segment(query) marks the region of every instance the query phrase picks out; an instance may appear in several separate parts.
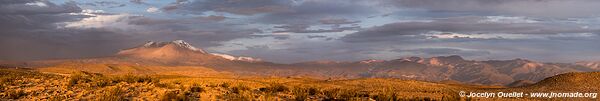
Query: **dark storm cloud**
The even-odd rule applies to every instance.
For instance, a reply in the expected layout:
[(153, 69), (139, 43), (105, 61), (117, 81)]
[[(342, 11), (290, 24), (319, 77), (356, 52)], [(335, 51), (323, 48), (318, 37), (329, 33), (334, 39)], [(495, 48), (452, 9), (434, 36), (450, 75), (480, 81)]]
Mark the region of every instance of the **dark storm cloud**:
[(343, 37), (342, 40), (347, 42), (366, 41), (372, 42), (377, 41), (393, 41), (395, 38), (413, 35), (420, 35), (431, 31), (463, 33), (468, 34), (496, 34), (500, 33), (511, 34), (550, 34), (573, 33), (595, 33), (599, 31), (599, 29), (594, 29), (582, 28), (582, 26), (553, 23), (547, 23), (543, 22), (535, 23), (514, 23), (492, 22), (481, 22), (486, 20), (486, 17), (472, 16), (466, 17), (456, 17), (436, 19), (430, 22), (400, 22), (387, 24), (366, 29)]
[(506, 14), (510, 14), (524, 16), (551, 17), (557, 17), (561, 18), (572, 17), (581, 17), (598, 16), (599, 11), (600, 7), (600, 1), (596, 0), (392, 0), (387, 2), (402, 8), (414, 8), (423, 9), (434, 12), (451, 12), (462, 13), (466, 12), (475, 13), (487, 13)]

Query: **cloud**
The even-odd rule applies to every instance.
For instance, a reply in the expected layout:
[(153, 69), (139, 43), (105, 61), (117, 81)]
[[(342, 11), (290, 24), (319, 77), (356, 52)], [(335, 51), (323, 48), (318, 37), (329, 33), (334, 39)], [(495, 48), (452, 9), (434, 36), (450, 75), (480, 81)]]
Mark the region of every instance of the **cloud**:
[(145, 0), (130, 0), (130, 2), (137, 4), (145, 4)]
[(484, 14), (503, 15), (507, 14), (511, 15), (526, 16), (545, 17), (554, 18), (583, 17), (589, 17), (598, 16), (599, 11), (594, 9), (600, 9), (600, 1), (594, 0), (392, 0), (390, 1), (386, 1), (390, 4), (395, 5), (401, 8), (411, 8), (422, 9), (433, 12), (445, 12), (466, 13), (464, 12), (479, 14)]
[[(45, 14), (61, 14), (66, 13), (77, 12), (81, 11), (81, 7), (80, 9), (74, 2), (68, 2), (64, 4), (60, 5), (57, 5), (53, 3), (46, 1), (39, 0), (41, 1), (23, 2), (12, 2), (14, 3), (6, 2), (9, 4), (0, 4), (0, 14), (5, 15), (24, 15)], [(39, 6), (42, 5), (44, 6)]]
[(288, 25), (274, 26), (274, 28), (282, 29), (284, 30), (277, 30), (272, 32), (275, 33), (284, 33), (288, 32), (297, 33), (321, 33), (336, 32), (340, 32), (348, 30), (354, 30), (360, 28), (359, 26), (351, 26), (345, 27), (335, 26), (331, 26), (331, 28), (327, 29), (311, 29), (309, 25), (301, 24), (294, 24), (292, 25)]
[[(261, 31), (251, 27), (244, 27), (218, 22), (223, 21), (228, 17), (214, 15), (187, 17), (180, 19), (166, 19), (127, 13), (108, 13), (102, 10), (87, 9), (83, 10), (74, 2), (69, 2), (62, 4), (55, 4), (44, 0), (34, 1), (32, 0), (28, 2), (4, 1), (0, 5), (0, 24), (0, 47), (6, 47), (0, 51), (0, 59), (5, 60), (29, 60), (42, 59), (69, 58), (90, 57), (111, 55), (120, 49), (128, 48), (142, 43), (149, 40), (158, 41), (170, 41), (178, 39), (183, 39), (197, 46), (202, 47), (218, 46), (223, 41), (246, 37), (252, 37), (251, 35)], [(42, 2), (46, 6), (41, 6), (37, 2)]]
[(236, 25), (225, 24), (220, 22), (225, 20), (228, 17), (214, 15), (189, 17), (176, 19), (164, 18), (160, 18), (122, 13), (124, 14), (100, 15), (96, 15), (93, 17), (86, 18), (82, 20), (73, 22), (67, 22), (65, 27), (79, 29), (106, 29), (127, 35), (134, 35), (143, 36), (144, 38), (165, 41), (180, 39), (186, 40), (201, 47), (206, 47), (219, 45), (218, 42), (230, 40), (238, 38), (251, 37), (252, 34), (260, 32), (260, 30), (253, 28), (246, 28)]
[[(50, 2), (39, 0), (41, 1), (34, 1), (32, 0), (28, 2), (10, 2), (4, 1), (5, 4), (0, 4), (0, 23), (0, 31), (4, 34), (8, 34), (8, 32), (14, 32), (23, 30), (46, 29), (52, 29), (57, 28), (56, 24), (61, 22), (77, 20), (86, 16), (70, 15), (70, 13), (74, 13), (81, 12), (81, 8), (80, 8), (73, 2), (68, 2), (64, 4), (60, 5), (55, 4)], [(38, 2), (39, 3), (44, 3), (42, 4), (46, 6), (39, 6)], [(29, 4), (31, 3), (36, 3), (36, 5)]]
[[(176, 12), (182, 14), (202, 14), (208, 12), (219, 12), (256, 17), (251, 19), (258, 23), (273, 24), (312, 24), (321, 23), (328, 24), (337, 23), (343, 23), (348, 24), (353, 23), (357, 23), (358, 21), (350, 19), (369, 15), (371, 14), (379, 12), (370, 6), (374, 5), (372, 1), (362, 0), (353, 0), (349, 1), (335, 0), (325, 0), (327, 1), (319, 0), (195, 0), (197, 1), (186, 2), (174, 2), (162, 8), (167, 12)], [(321, 19), (326, 18), (328, 19)]]
[(211, 23), (223, 21), (228, 17), (223, 16), (211, 15), (209, 16), (202, 16), (186, 18), (174, 19), (163, 19), (147, 17), (139, 16), (133, 16), (128, 22), (129, 24), (138, 25), (156, 25), (175, 24), (192, 24), (207, 23)]
[(151, 7), (147, 9), (146, 12), (153, 13), (160, 12), (160, 9), (156, 7)]
[(357, 19), (365, 17), (371, 14), (380, 13), (377, 9), (373, 7), (374, 5), (368, 1), (356, 0), (347, 1), (335, 0), (304, 0), (303, 2), (297, 3), (289, 8), (285, 11), (267, 13), (256, 19), (262, 23), (273, 24), (317, 24), (336, 23), (331, 21), (337, 20), (337, 23), (344, 22), (350, 24), (349, 22), (356, 23), (358, 22), (352, 19)]
[(279, 63), (294, 63), (306, 61), (329, 60), (347, 61), (351, 61), (365, 59), (369, 58), (359, 54), (363, 48), (355, 47), (350, 47), (343, 45), (336, 45), (332, 43), (308, 42), (302, 42), (306, 45), (300, 45), (300, 43), (290, 43), (285, 45), (293, 45), (293, 47), (289, 47), (283, 48), (278, 46), (268, 45), (262, 45), (248, 46), (244, 49), (225, 52), (226, 53), (238, 55), (242, 55), (256, 57), (266, 60)]
[[(167, 41), (182, 39), (211, 51), (258, 57), (271, 61), (288, 63), (301, 61), (324, 60), (396, 59), (403, 56), (418, 56), (456, 54), (469, 58), (498, 59), (510, 59), (518, 57), (552, 61), (559, 60), (597, 59), (599, 34), (598, 20), (596, 14), (600, 14), (596, 9), (599, 1), (585, 0), (188, 0), (162, 1), (158, 2), (145, 0), (114, 1), (88, 1), (84, 3), (68, 2), (60, 4), (51, 0), (0, 0), (0, 47), (10, 47), (0, 51), (0, 59), (39, 59), (81, 57), (110, 55), (122, 48), (127, 48), (149, 40), (156, 41)], [(140, 5), (123, 6), (128, 3)]]
[(285, 40), (290, 39), (290, 35), (276, 35), (271, 34), (267, 35), (251, 35), (254, 36), (250, 38), (260, 38), (271, 37), (278, 40)]
[(488, 51), (480, 50), (467, 49), (449, 48), (419, 48), (415, 49), (395, 49), (391, 51), (407, 54), (410, 54), (416, 56), (425, 56), (423, 57), (438, 56), (457, 55), (459, 55), (469, 57), (475, 56), (479, 57), (488, 55), (492, 54)]
[(308, 35), (307, 38), (312, 38), (310, 39), (315, 38), (328, 38), (326, 36), (316, 35)]
[(94, 1), (96, 2), (86, 3), (85, 4), (85, 5), (94, 6), (104, 7), (113, 8), (124, 7), (128, 5), (121, 3), (113, 1)]
[[(77, 15), (76, 13), (82, 13), (82, 9), (73, 2), (67, 2), (63, 4), (56, 4), (43, 0), (19, 0), (15, 1), (3, 1), (0, 5), (0, 35), (0, 47), (5, 47), (0, 52), (0, 59), (13, 60), (23, 60), (40, 59), (55, 58), (74, 57), (89, 56), (89, 54), (96, 54), (113, 43), (108, 44), (85, 42), (88, 44), (96, 44), (91, 47), (83, 47), (82, 44), (71, 44), (82, 42), (81, 40), (101, 40), (101, 38), (112, 37), (111, 33), (100, 29), (88, 30), (64, 29), (62, 25), (63, 22), (76, 21), (90, 16), (86, 15)], [(94, 48), (97, 46), (101, 46), (104, 48)], [(115, 39), (124, 38), (124, 37), (113, 38)]]
[(115, 14), (113, 15), (93, 15), (93, 17), (91, 17), (85, 18), (79, 21), (69, 22), (65, 22), (65, 27), (70, 28), (103, 28), (107, 27), (120, 28), (129, 28), (134, 27), (123, 21), (126, 20), (132, 16), (134, 16), (135, 15), (125, 14)]
[(48, 5), (46, 3), (42, 2), (33, 2), (31, 3), (27, 3), (24, 5), (33, 5), (43, 7), (47, 7)]
[(266, 13), (273, 12), (282, 11), (286, 10), (291, 2), (286, 0), (198, 0), (183, 4), (185, 1), (178, 0), (170, 5), (163, 7), (164, 10), (169, 11), (177, 10), (185, 12), (196, 13), (203, 13), (207, 11), (225, 12), (234, 14), (247, 15), (252, 15), (262, 13)]
[(187, 0), (176, 0), (176, 1), (166, 5), (166, 6), (161, 7), (161, 11), (162, 10), (166, 12), (172, 12), (179, 9), (180, 8), (182, 8), (179, 6), (183, 6), (188, 3), (190, 2)]
[(342, 24), (352, 24), (361, 22), (359, 21), (351, 21), (347, 19), (339, 18), (326, 18), (319, 20), (320, 23), (325, 24), (341, 25)]
[(195, 1), (180, 1), (174, 2), (162, 8), (163, 11), (169, 13), (201, 15), (211, 13), (227, 13), (242, 17), (242, 19), (248, 23), (254, 23), (264, 25), (274, 25), (273, 30), (269, 30), (268, 32), (277, 33), (320, 33), (341, 32), (349, 30), (356, 30), (361, 28), (359, 24), (362, 21), (354, 20), (375, 12), (378, 12), (371, 7), (369, 2), (364, 0), (352, 0), (352, 2), (337, 0), (326, 1), (318, 0), (199, 0)]
[(387, 24), (370, 28), (354, 33), (347, 35), (341, 39), (348, 42), (364, 42), (387, 41), (392, 41), (400, 37), (415, 37), (428, 38), (421, 35), (431, 32), (445, 32), (469, 34), (545, 34), (558, 34), (581, 33), (595, 33), (599, 31), (599, 29), (587, 28), (582, 28), (581, 26), (548, 22), (541, 23), (519, 22), (513, 22), (509, 23), (490, 20), (495, 18), (475, 16), (468, 16), (464, 17), (455, 17), (435, 19), (431, 21), (421, 22), (400, 22)]

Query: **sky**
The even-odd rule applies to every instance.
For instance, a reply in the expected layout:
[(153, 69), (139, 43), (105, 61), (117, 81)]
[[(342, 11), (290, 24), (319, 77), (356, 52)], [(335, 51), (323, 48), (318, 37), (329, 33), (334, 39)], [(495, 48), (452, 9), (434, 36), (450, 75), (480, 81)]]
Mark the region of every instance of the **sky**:
[(323, 60), (346, 61), (355, 61), (369, 59), (378, 59), (387, 60), (413, 56), (428, 57), (435, 56), (456, 55), (475, 60), (500, 60), (522, 58), (545, 62), (600, 61), (600, 1), (596, 0), (0, 0), (0, 60), (17, 61), (107, 56), (114, 54), (120, 50), (137, 46), (147, 41), (162, 41), (183, 40), (209, 52), (254, 57), (278, 63), (291, 63)]

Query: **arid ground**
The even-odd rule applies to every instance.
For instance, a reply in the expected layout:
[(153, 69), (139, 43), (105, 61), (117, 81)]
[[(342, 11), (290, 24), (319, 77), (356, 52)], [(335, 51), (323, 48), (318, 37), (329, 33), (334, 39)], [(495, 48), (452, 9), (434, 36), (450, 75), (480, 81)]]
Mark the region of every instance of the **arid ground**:
[[(600, 90), (599, 83), (600, 72), (588, 73), (568, 73), (545, 79), (535, 84), (521, 87), (510, 88), (498, 86), (487, 86), (465, 85), (448, 82), (429, 82), (410, 80), (388, 79), (378, 79), (374, 78), (368, 79), (334, 80), (319, 80), (303, 78), (297, 78), (263, 77), (259, 78), (205, 77), (192, 77), (169, 75), (134, 75), (130, 74), (108, 75), (85, 72), (75, 72), (67, 74), (45, 73), (27, 69), (0, 69), (0, 97), (4, 100), (89, 100), (112, 101), (143, 100), (162, 100), (166, 101), (191, 100), (234, 100), (239, 101), (260, 100), (264, 101), (283, 100), (298, 100), (302, 101), (325, 100), (332, 100), (341, 101), (345, 100), (358, 101), (366, 101), (370, 100), (385, 101), (412, 100), (436, 100), (440, 101), (475, 100), (570, 100), (574, 98), (532, 98), (527, 96), (520, 98), (471, 98), (458, 96), (461, 91), (470, 92), (542, 92), (546, 91), (561, 92), (596, 92)], [(576, 100), (597, 100), (590, 98), (579, 98)]]

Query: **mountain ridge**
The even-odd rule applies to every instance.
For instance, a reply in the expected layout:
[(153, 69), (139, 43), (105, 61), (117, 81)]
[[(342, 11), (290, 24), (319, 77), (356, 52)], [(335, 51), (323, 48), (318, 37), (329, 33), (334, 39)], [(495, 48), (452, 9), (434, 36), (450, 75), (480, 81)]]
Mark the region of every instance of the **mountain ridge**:
[[(588, 65), (580, 63), (576, 64), (543, 63), (519, 58), (511, 60), (489, 60), (485, 61), (467, 60), (460, 56), (456, 55), (429, 57), (425, 58), (421, 57), (407, 57), (390, 60), (377, 60), (371, 59), (367, 60), (346, 62), (344, 61), (316, 61), (288, 64), (281, 64), (264, 61), (250, 57), (240, 57), (224, 54), (207, 52), (188, 43), (182, 40), (177, 40), (169, 42), (156, 42), (150, 41), (138, 46), (120, 51), (114, 56), (100, 58), (78, 59), (59, 61), (52, 61), (56, 64), (50, 64), (43, 62), (39, 62), (40, 66), (46, 68), (62, 68), (66, 66), (83, 66), (69, 69), (94, 70), (100, 70), (116, 72), (132, 72), (130, 71), (118, 71), (114, 65), (117, 65), (124, 68), (133, 68), (136, 73), (144, 73), (144, 70), (158, 70), (156, 69), (144, 69), (149, 68), (160, 67), (168, 71), (169, 69), (164, 67), (178, 67), (182, 66), (201, 67), (203, 71), (218, 72), (225, 72), (241, 76), (280, 76), (285, 77), (298, 76), (322, 79), (343, 79), (366, 78), (393, 78), (417, 80), (440, 82), (443, 81), (457, 81), (467, 84), (498, 85), (506, 85), (519, 80), (526, 80), (536, 82), (548, 77), (560, 74), (572, 72), (579, 72), (598, 71), (599, 69), (592, 64)], [(87, 68), (99, 68), (97, 69), (85, 69)]]

